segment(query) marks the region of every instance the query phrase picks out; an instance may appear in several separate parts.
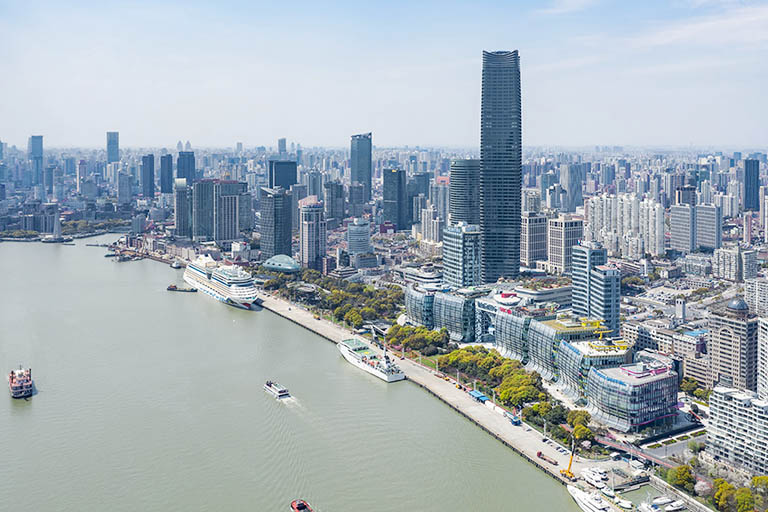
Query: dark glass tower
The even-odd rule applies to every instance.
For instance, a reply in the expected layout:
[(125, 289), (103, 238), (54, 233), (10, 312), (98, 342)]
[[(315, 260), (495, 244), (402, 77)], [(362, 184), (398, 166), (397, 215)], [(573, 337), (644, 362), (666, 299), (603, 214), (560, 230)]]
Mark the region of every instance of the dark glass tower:
[(515, 278), (519, 275), (520, 252), (522, 153), (521, 100), (519, 55), (517, 51), (483, 52), (481, 116), (480, 216), (482, 256), (482, 278), (485, 283), (494, 283), (501, 277)]
[(290, 192), (279, 187), (275, 188), (262, 187), (260, 201), (261, 213), (260, 242), (263, 261), (280, 254), (292, 256), (291, 238), (292, 234), (292, 198)]
[(478, 225), (480, 221), (479, 200), (480, 159), (456, 159), (451, 161), (450, 168), (449, 201), (449, 210), (450, 220), (452, 224), (462, 221), (470, 225)]
[(153, 154), (142, 156), (141, 179), (141, 186), (142, 194), (144, 198), (152, 199), (154, 197), (155, 187), (154, 158)]
[(161, 193), (173, 193), (173, 162), (172, 155), (167, 154), (160, 157), (160, 188)]
[(759, 160), (747, 159), (744, 162), (744, 211), (760, 211), (759, 198)]
[(270, 188), (281, 187), (286, 190), (290, 189), (291, 186), (298, 183), (297, 178), (297, 162), (293, 160), (268, 160), (268, 187)]
[(195, 157), (194, 152), (190, 151), (180, 151), (177, 160), (177, 178), (186, 178), (188, 186), (196, 180)]
[(119, 154), (119, 132), (106, 132), (107, 150), (107, 163), (119, 162), (120, 159)]
[(389, 221), (395, 225), (397, 230), (403, 230), (408, 229), (409, 225), (407, 218), (408, 210), (407, 206), (406, 171), (395, 169), (385, 169), (383, 173), (383, 222)]
[(372, 133), (353, 135), (351, 138), (351, 170), (350, 183), (362, 183), (364, 187), (364, 201), (367, 202), (371, 199), (372, 179)]

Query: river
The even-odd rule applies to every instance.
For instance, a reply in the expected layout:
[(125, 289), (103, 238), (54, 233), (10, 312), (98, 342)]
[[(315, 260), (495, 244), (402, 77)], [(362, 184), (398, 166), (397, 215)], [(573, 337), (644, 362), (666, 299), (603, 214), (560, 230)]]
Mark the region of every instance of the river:
[[(168, 283), (183, 284), (180, 271), (153, 261), (117, 263), (103, 257), (104, 249), (84, 245), (114, 241), (115, 235), (76, 241), (76, 246), (0, 242), (0, 368), (6, 372), (20, 363), (31, 366), (39, 393), (28, 401), (0, 398), (0, 510), (15, 505), (28, 511), (191, 511), (195, 510), (284, 511), (295, 497), (305, 498), (319, 511), (370, 511), (578, 510), (563, 487), (409, 381), (387, 385), (345, 363), (331, 343), (270, 312), (246, 312), (226, 306), (202, 294), (166, 292)], [(279, 403), (261, 389), (267, 377), (288, 386), (295, 399)]]

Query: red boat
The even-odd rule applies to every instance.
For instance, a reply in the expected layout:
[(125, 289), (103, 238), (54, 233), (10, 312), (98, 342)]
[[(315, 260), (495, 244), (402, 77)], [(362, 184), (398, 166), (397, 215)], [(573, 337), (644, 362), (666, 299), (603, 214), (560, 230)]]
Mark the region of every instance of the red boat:
[(313, 512), (313, 510), (309, 504), (305, 500), (298, 499), (291, 502), (291, 510), (294, 512)]

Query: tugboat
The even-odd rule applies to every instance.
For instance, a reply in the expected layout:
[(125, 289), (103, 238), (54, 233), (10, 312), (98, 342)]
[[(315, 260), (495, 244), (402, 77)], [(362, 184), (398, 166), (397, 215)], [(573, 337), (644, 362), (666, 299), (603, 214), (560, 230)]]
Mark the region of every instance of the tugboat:
[(8, 376), (9, 390), (12, 398), (16, 398), (19, 399), (31, 397), (34, 393), (34, 382), (31, 375), (31, 368), (25, 369), (20, 365), (18, 370), (11, 370)]
[(297, 499), (291, 502), (291, 511), (296, 512), (313, 512), (313, 510), (309, 504), (305, 500)]
[(291, 396), (288, 389), (282, 386), (278, 383), (274, 381), (267, 380), (264, 386), (265, 391), (271, 394), (277, 399), (291, 398)]

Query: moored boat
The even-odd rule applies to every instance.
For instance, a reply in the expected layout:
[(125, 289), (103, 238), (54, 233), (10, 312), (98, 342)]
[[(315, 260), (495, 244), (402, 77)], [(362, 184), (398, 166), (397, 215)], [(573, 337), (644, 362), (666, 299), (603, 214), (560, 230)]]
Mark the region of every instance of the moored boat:
[(34, 382), (32, 378), (31, 368), (24, 369), (20, 364), (18, 371), (15, 369), (10, 372), (8, 376), (8, 380), (9, 390), (12, 398), (16, 398), (18, 399), (31, 397), (34, 393)]
[(573, 485), (568, 485), (567, 489), (579, 507), (586, 512), (602, 512), (611, 508), (607, 502), (594, 493), (591, 494), (584, 491)]
[(685, 506), (685, 502), (682, 500), (678, 500), (665, 507), (664, 511), (669, 512), (674, 512), (682, 510), (686, 508)]
[(387, 382), (395, 382), (405, 379), (405, 375), (402, 371), (387, 354), (385, 349), (383, 359), (379, 357), (371, 347), (366, 343), (356, 338), (352, 338), (338, 343), (338, 348), (343, 357), (349, 362), (355, 366)]
[(291, 398), (291, 396), (288, 389), (282, 386), (278, 383), (274, 381), (267, 380), (264, 386), (265, 391), (271, 394), (277, 399)]
[(257, 301), (257, 291), (252, 276), (246, 271), (237, 266), (220, 264), (207, 255), (203, 255), (187, 264), (183, 277), (189, 285), (226, 304), (243, 309), (250, 309)]
[(291, 511), (296, 512), (313, 512), (313, 510), (309, 504), (305, 500), (297, 499), (291, 502)]
[(655, 505), (659, 506), (668, 504), (673, 502), (673, 500), (665, 496), (660, 496), (652, 500), (652, 504)]

